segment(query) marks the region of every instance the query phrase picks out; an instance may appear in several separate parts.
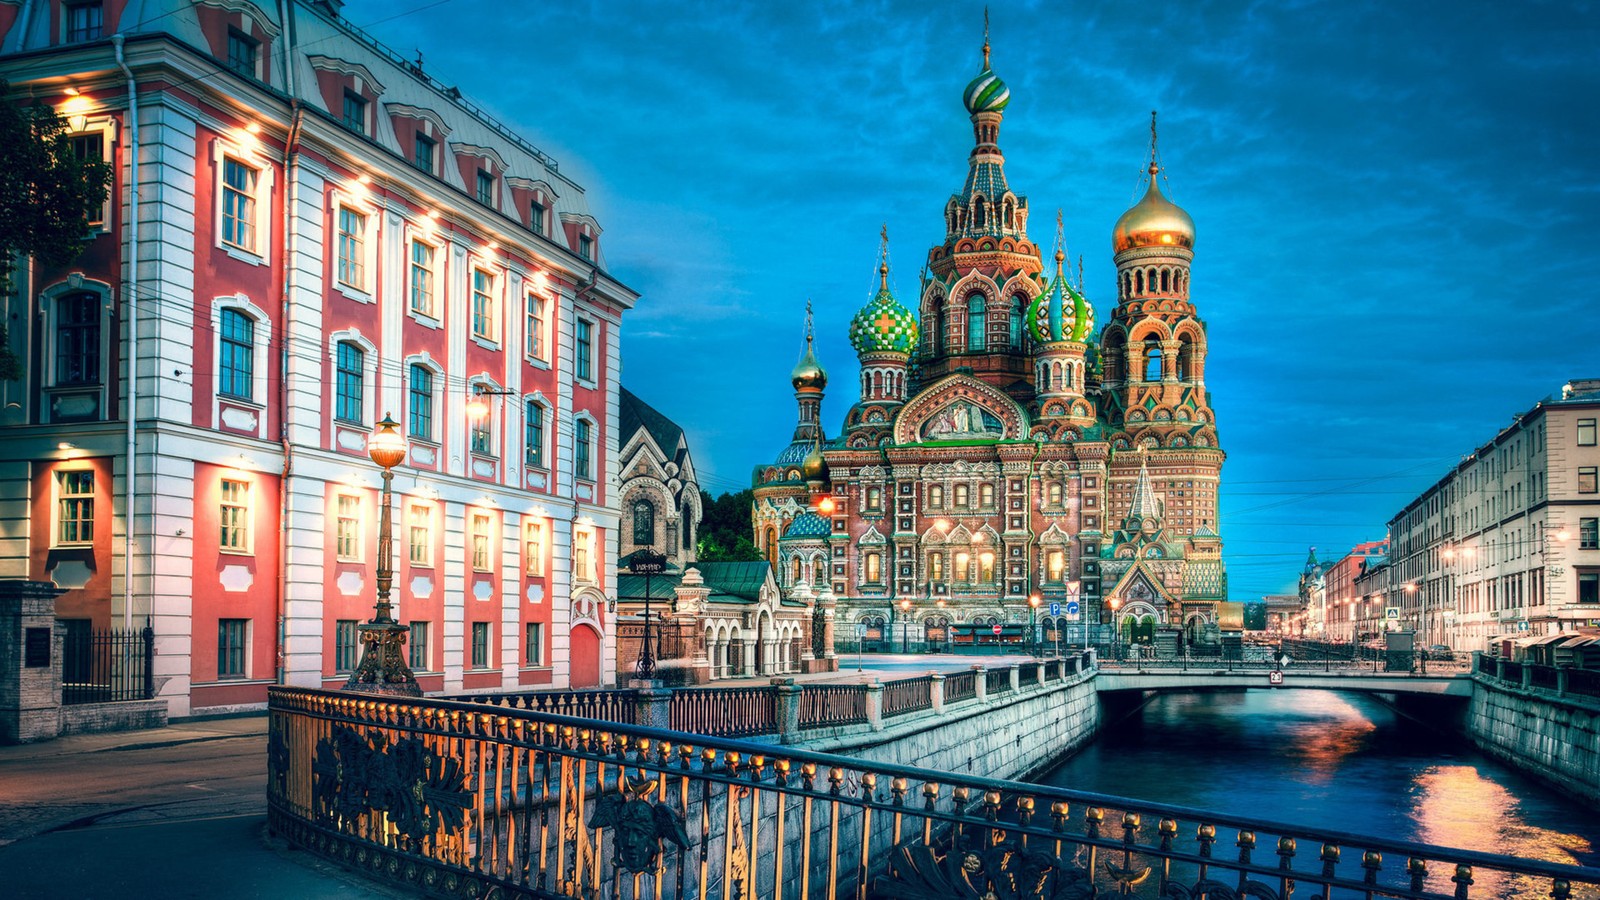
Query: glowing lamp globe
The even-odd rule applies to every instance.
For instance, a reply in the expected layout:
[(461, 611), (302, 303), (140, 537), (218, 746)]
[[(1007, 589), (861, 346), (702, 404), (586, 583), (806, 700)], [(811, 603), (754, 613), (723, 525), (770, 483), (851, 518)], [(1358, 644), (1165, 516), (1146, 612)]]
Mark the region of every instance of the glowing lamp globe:
[(404, 460), (407, 449), (406, 439), (398, 432), (398, 424), (388, 414), (378, 423), (368, 442), (369, 457), (383, 469), (391, 469)]

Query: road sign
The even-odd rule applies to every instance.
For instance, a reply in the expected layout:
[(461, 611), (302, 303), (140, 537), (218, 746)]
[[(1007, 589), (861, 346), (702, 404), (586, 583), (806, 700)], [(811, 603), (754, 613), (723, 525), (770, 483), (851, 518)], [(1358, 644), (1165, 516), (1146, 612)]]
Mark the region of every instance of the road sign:
[(993, 634), (997, 636), (1001, 635), (1002, 631), (1002, 626), (997, 623), (992, 625), (991, 629)]
[(1269, 673), (1269, 684), (1275, 686), (1282, 686), (1284, 679), (1282, 671), (1273, 671)]
[(1066, 605), (1066, 615), (1069, 620), (1077, 620), (1080, 615), (1080, 603), (1076, 600), (1069, 600)]
[(1385, 607), (1385, 618), (1391, 620), (1398, 620), (1400, 617), (1400, 609), (1397, 607)]
[(1054, 601), (1052, 601), (1049, 606), (1049, 614), (1052, 616), (1059, 616), (1061, 613), (1061, 603)]
[(647, 549), (642, 549), (635, 552), (629, 568), (630, 574), (641, 575), (653, 575), (663, 573), (668, 559), (663, 555)]

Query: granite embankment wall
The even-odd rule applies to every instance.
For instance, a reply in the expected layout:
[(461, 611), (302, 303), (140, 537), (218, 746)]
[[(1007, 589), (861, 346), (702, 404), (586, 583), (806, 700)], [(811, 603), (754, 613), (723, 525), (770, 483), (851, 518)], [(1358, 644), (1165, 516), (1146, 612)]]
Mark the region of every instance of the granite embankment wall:
[(1600, 699), (1562, 694), (1481, 675), (1475, 676), (1475, 686), (1466, 721), (1466, 732), (1481, 751), (1593, 803), (1600, 803)]
[(888, 720), (879, 731), (858, 727), (796, 741), (795, 747), (848, 755), (863, 759), (999, 779), (1023, 780), (1051, 766), (1092, 739), (1101, 727), (1101, 708), (1095, 692), (1095, 670), (1076, 673), (1063, 680), (1038, 681), (1031, 665), (1012, 670), (1014, 689), (943, 706), (937, 711)]

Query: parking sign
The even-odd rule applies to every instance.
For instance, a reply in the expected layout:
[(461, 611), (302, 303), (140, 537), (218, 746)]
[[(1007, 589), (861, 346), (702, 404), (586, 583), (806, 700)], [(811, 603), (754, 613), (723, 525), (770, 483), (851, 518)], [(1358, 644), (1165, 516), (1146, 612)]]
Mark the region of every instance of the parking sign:
[(1058, 602), (1052, 601), (1049, 606), (1049, 614), (1052, 616), (1059, 616), (1061, 613), (1061, 604)]

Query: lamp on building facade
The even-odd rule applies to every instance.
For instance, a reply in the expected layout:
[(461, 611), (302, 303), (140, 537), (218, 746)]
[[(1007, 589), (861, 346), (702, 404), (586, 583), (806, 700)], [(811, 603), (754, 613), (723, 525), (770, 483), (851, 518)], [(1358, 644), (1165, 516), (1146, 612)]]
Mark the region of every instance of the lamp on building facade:
[(369, 457), (382, 469), (382, 487), (376, 575), (377, 595), (374, 619), (357, 627), (363, 649), (360, 661), (343, 688), (347, 691), (402, 696), (421, 697), (422, 691), (405, 660), (404, 649), (409, 629), (393, 619), (390, 595), (393, 579), (393, 552), (391, 506), (392, 469), (406, 458), (408, 442), (398, 429), (398, 424), (387, 413), (368, 440)]

